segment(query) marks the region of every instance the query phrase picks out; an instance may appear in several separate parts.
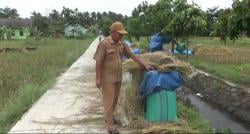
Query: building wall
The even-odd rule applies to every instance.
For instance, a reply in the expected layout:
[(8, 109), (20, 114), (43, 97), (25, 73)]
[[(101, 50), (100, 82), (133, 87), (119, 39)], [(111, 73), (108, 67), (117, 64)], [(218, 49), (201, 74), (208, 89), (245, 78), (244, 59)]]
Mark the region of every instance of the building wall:
[(65, 27), (64, 32), (66, 37), (77, 37), (81, 36), (86, 33), (87, 30), (83, 27), (80, 25), (73, 26), (71, 25), (67, 25), (69, 26)]
[(10, 37), (13, 39), (27, 39), (29, 37), (29, 33), (28, 30), (24, 29), (16, 29), (15, 32), (15, 36)]
[[(29, 29), (27, 28), (15, 28), (17, 29), (13, 29), (12, 28), (13, 32), (11, 35), (11, 39), (21, 40), (24, 39), (28, 39), (30, 35)], [(7, 33), (4, 34), (4, 39), (7, 40), (8, 38), (7, 37)]]

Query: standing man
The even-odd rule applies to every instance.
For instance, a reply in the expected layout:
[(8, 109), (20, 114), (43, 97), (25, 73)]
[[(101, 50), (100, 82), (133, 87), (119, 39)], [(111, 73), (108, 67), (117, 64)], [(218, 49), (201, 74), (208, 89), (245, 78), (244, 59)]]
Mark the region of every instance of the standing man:
[(151, 69), (151, 67), (143, 62), (132, 53), (127, 45), (124, 44), (121, 40), (123, 36), (124, 35), (128, 33), (124, 28), (123, 24), (120, 22), (115, 22), (111, 25), (110, 30), (110, 36), (106, 37), (103, 41), (101, 41), (97, 48), (94, 58), (96, 61), (96, 84), (97, 88), (101, 89), (103, 98), (104, 109), (105, 113), (106, 121), (109, 133), (119, 133), (117, 129), (113, 126), (117, 124), (117, 122), (114, 118), (113, 113), (115, 109), (118, 99), (120, 91), (121, 86), (122, 74), (122, 56), (124, 55), (128, 56), (138, 63), (145, 67), (146, 71), (147, 70)]
[(99, 44), (101, 42), (102, 38), (102, 31), (100, 31), (98, 32), (99, 38)]

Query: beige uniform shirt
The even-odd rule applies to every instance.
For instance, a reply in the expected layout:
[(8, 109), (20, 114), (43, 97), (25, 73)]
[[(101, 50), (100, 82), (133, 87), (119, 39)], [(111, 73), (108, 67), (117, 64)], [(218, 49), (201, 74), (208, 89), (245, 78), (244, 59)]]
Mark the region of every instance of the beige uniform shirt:
[(109, 37), (105, 38), (98, 46), (94, 56), (94, 59), (102, 62), (101, 73), (101, 78), (102, 82), (114, 82), (121, 81), (122, 79), (122, 56), (126, 55), (130, 57), (133, 56), (134, 56), (131, 52), (127, 52), (125, 49), (125, 45), (120, 42), (115, 43), (111, 37), (110, 35)]

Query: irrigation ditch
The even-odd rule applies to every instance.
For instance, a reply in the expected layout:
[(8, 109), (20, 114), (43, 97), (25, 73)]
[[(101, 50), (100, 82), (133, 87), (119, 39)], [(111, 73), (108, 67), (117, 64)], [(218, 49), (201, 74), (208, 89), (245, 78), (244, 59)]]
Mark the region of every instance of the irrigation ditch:
[(215, 129), (222, 129), (229, 128), (239, 133), (250, 133), (250, 91), (248, 88), (239, 86), (204, 72), (196, 69), (194, 76), (190, 80), (186, 81), (183, 87), (178, 92), (178, 98), (188, 104), (188, 105), (196, 107), (207, 120), (209, 120), (212, 125)]

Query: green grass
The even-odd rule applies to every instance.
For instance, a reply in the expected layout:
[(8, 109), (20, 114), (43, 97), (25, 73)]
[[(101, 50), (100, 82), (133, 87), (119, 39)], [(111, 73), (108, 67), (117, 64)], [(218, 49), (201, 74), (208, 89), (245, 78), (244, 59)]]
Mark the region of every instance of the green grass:
[(88, 39), (81, 40), (67, 39), (43, 39), (39, 41), (34, 40), (16, 41), (0, 41), (0, 48), (15, 48), (32, 47), (36, 47), (37, 49), (33, 51), (25, 52), (0, 53), (0, 66), (1, 64), (0, 73), (0, 133), (7, 132), (10, 128), (35, 101), (53, 84), (58, 76), (62, 73), (81, 55), (82, 55), (93, 39), (92, 37)]
[(236, 65), (230, 64), (220, 64), (208, 62), (201, 60), (195, 59), (191, 59), (190, 61), (192, 65), (193, 65), (197, 68), (202, 69), (200, 70), (205, 70), (210, 73), (221, 78), (223, 78), (236, 83), (239, 84), (246, 85), (246, 86), (250, 85), (249, 78), (250, 80), (250, 63)]
[(2, 108), (0, 114), (0, 132), (7, 132), (13, 124), (14, 123), (19, 119), (20, 119), (21, 115), (30, 107), (31, 107), (34, 102), (49, 88), (54, 81), (51, 81), (42, 86), (32, 85), (28, 85), (22, 89), (19, 90), (10, 96), (5, 103), (5, 104)]
[(147, 49), (146, 50), (150, 47), (148, 47), (149, 43), (147, 39), (146, 38), (142, 38), (140, 41), (139, 43), (138, 41), (139, 47), (139, 48), (143, 49)]
[(198, 131), (198, 132), (203, 133), (213, 133), (214, 131), (214, 130), (206, 119), (205, 121), (204, 119), (196, 108), (192, 107), (189, 107), (185, 106), (182, 102), (178, 102), (177, 106), (178, 112), (178, 117), (179, 117), (184, 120), (188, 122), (188, 127)]

